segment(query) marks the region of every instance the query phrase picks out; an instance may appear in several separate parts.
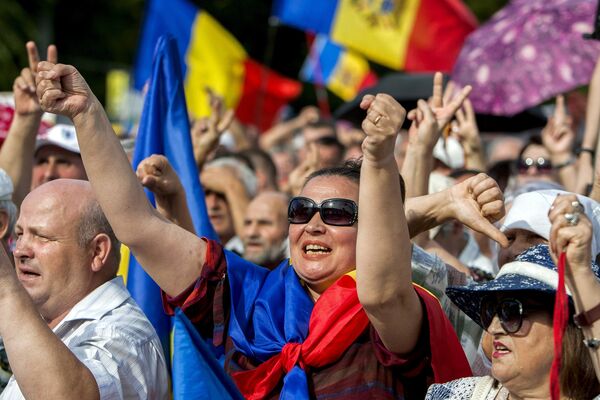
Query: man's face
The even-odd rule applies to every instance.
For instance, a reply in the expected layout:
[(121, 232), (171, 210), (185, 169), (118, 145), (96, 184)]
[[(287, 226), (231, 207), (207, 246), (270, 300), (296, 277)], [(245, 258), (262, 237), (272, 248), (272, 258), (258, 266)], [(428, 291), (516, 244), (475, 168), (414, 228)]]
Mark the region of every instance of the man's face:
[(235, 236), (235, 228), (229, 205), (224, 195), (213, 191), (207, 191), (205, 196), (208, 215), (212, 225), (223, 244), (227, 243), (231, 238)]
[(305, 127), (303, 130), (303, 134), (305, 145), (300, 154), (300, 158), (303, 160), (306, 156), (306, 152), (309, 146), (313, 143), (317, 147), (319, 164), (318, 169), (338, 166), (341, 162), (343, 157), (343, 149), (337, 143), (335, 131), (328, 127), (320, 127), (316, 128), (312, 127)]
[(288, 227), (287, 214), (287, 204), (284, 197), (277, 194), (265, 193), (258, 196), (249, 204), (244, 222), (244, 229), (242, 238), (244, 245), (244, 258), (258, 265), (269, 266), (275, 265), (281, 261), (284, 257), (284, 245), (287, 238)]
[(78, 245), (78, 229), (82, 204), (85, 204), (86, 193), (60, 192), (43, 186), (28, 195), (22, 203), (21, 212), (15, 228), (17, 239), (14, 254), (17, 277), (29, 294), (41, 315), (49, 322), (61, 317), (88, 293), (92, 273), (90, 268), (85, 267), (90, 264), (92, 257), (90, 251)]
[(56, 146), (48, 145), (42, 147), (36, 152), (35, 157), (32, 178), (32, 183), (31, 188), (34, 189), (42, 184), (53, 180), (62, 178), (87, 180), (87, 176), (80, 155), (61, 148)]

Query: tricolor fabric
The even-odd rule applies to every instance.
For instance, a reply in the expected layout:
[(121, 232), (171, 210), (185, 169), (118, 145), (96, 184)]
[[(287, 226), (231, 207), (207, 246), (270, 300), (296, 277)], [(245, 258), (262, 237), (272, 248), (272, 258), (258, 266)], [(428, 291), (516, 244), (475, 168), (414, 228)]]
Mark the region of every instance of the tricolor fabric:
[[(252, 370), (234, 373), (232, 377), (246, 399), (262, 399), (282, 383), (280, 399), (310, 399), (310, 394), (306, 372), (306, 368), (326, 366), (336, 361), (343, 353), (369, 325), (368, 318), (358, 299), (355, 279), (352, 274), (344, 275), (323, 293), (315, 304), (307, 294), (292, 266), (285, 260), (273, 273), (263, 268), (258, 268), (233, 253), (225, 251), (230, 289), (231, 305), (229, 334), (237, 350), (263, 364)], [(432, 370), (435, 382), (444, 382), (471, 374), (467, 360), (451, 325), (442, 312), (429, 312), (431, 307), (440, 307), (438, 300), (426, 291), (415, 285), (415, 289), (420, 293), (428, 319)]]
[(476, 19), (460, 0), (406, 0), (402, 1), (386, 0), (360, 2), (352, 0), (274, 0), (273, 13), (282, 23), (315, 33), (327, 35), (334, 42), (359, 52), (371, 60), (393, 69), (411, 71), (450, 71), (467, 35), (474, 30), (477, 24)]
[(294, 99), (302, 90), (299, 82), (281, 76), (250, 59), (240, 43), (211, 16), (186, 0), (150, 0), (147, 4), (145, 20), (135, 67), (135, 87), (141, 91), (150, 75), (150, 64), (157, 40), (161, 35), (170, 34), (175, 38), (179, 48), (178, 54), (183, 68), (188, 109), (191, 116), (197, 118), (208, 116), (210, 111), (208, 96), (206, 92), (207, 87), (224, 98), (226, 106), (236, 110), (237, 117), (243, 123), (252, 124), (262, 129), (269, 128), (281, 106)]
[[(210, 223), (204, 201), (204, 193), (200, 184), (197, 167), (193, 156), (189, 124), (184, 95), (180, 61), (176, 42), (172, 37), (160, 37), (157, 45), (148, 90), (146, 96), (137, 136), (133, 159), (133, 169), (136, 170), (139, 163), (145, 158), (153, 154), (162, 154), (166, 156), (177, 173), (186, 191), (187, 202), (197, 233), (217, 240), (217, 236)], [(154, 326), (163, 344), (166, 353), (169, 349), (169, 335), (171, 331), (171, 320), (163, 311), (160, 288), (141, 267), (132, 253), (128, 265), (122, 265), (120, 269), (127, 277), (127, 288)], [(154, 198), (151, 192), (146, 191), (149, 200), (154, 204)]]
[(354, 98), (360, 90), (373, 85), (377, 82), (377, 77), (371, 70), (368, 61), (363, 57), (354, 51), (346, 49), (330, 40), (324, 35), (317, 35), (313, 42), (311, 49), (301, 70), (300, 74), (300, 78), (305, 81), (326, 86), (326, 87), (343, 100), (348, 101)]

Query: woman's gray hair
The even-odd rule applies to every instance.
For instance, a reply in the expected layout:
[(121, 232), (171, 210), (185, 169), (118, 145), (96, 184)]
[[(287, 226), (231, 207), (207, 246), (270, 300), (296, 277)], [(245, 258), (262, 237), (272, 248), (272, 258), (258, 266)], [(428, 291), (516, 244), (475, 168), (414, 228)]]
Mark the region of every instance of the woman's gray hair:
[(241, 161), (235, 158), (225, 156), (213, 160), (206, 164), (205, 168), (214, 167), (222, 167), (224, 166), (229, 167), (235, 170), (238, 177), (244, 185), (247, 193), (251, 198), (255, 197), (257, 193), (258, 185), (257, 179), (255, 173)]

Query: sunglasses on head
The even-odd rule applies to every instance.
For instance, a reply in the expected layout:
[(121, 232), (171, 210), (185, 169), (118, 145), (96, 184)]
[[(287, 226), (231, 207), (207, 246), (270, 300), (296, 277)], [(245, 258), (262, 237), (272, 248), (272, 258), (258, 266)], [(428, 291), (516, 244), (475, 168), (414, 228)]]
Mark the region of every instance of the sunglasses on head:
[(535, 166), (538, 171), (542, 173), (547, 173), (551, 171), (553, 167), (551, 161), (546, 159), (542, 157), (539, 157), (536, 159), (528, 157), (524, 159), (519, 159), (517, 163), (517, 167), (520, 173), (525, 173), (531, 166)]
[(542, 304), (526, 303), (514, 298), (506, 298), (499, 300), (493, 297), (488, 297), (483, 299), (481, 306), (481, 310), (480, 317), (482, 325), (487, 331), (495, 315), (498, 315), (502, 328), (508, 333), (514, 334), (519, 331), (522, 325), (524, 316), (526, 316), (528, 311), (539, 310), (546, 309)]
[(307, 224), (318, 211), (322, 220), (326, 225), (341, 226), (351, 226), (357, 221), (358, 213), (358, 206), (353, 200), (338, 198), (327, 199), (318, 204), (311, 199), (303, 197), (295, 197), (290, 201), (288, 209), (288, 219), (291, 224)]

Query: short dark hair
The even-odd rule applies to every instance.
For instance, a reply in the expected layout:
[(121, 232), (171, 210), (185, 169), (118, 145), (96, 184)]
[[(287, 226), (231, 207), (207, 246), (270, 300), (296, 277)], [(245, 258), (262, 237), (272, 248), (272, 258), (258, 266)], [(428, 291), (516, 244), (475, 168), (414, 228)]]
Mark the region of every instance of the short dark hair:
[(91, 200), (83, 211), (78, 228), (78, 245), (83, 248), (87, 246), (98, 234), (105, 234), (109, 237), (111, 244), (111, 250), (114, 263), (118, 267), (120, 260), (120, 243), (102, 210), (99, 204), (96, 200)]
[(534, 145), (543, 146), (543, 144), (542, 139), (540, 135), (532, 135), (523, 146), (519, 152), (517, 161), (521, 159), (523, 155), (526, 150), (530, 145)]
[(272, 187), (277, 188), (277, 170), (276, 166), (271, 157), (268, 153), (260, 149), (254, 148), (250, 148), (240, 151), (238, 154), (242, 155), (248, 159), (252, 165), (252, 169), (256, 171), (260, 169), (264, 170)]
[[(345, 161), (343, 166), (326, 168), (316, 171), (309, 175), (304, 184), (304, 186), (312, 179), (323, 176), (337, 176), (344, 177), (360, 185), (360, 172), (362, 164), (362, 159), (350, 159)], [(406, 192), (405, 183), (400, 173), (398, 173), (399, 178), (402, 201), (404, 204)]]
[(314, 122), (311, 122), (305, 125), (305, 128), (311, 128), (316, 129), (327, 128), (332, 130), (335, 135), (337, 132), (335, 124), (332, 120), (322, 119), (320, 119)]

